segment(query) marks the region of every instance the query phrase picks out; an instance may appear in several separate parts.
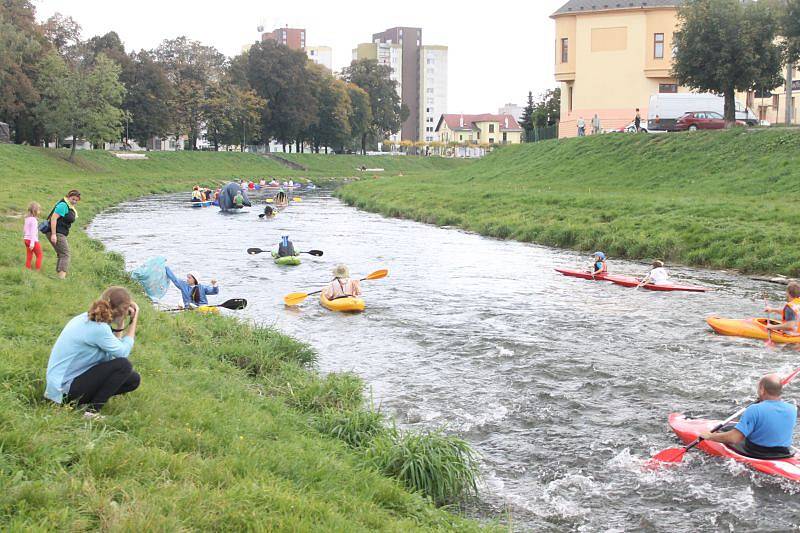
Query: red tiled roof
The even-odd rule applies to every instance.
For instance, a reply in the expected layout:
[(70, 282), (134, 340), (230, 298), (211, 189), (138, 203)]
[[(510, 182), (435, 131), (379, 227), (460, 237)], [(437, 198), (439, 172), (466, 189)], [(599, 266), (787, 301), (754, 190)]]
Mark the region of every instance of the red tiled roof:
[[(511, 114), (496, 114), (486, 113), (477, 115), (461, 114), (443, 114), (437, 126), (436, 131), (440, 130), (442, 122), (446, 123), (449, 129), (455, 131), (469, 131), (474, 128), (473, 124), (477, 122), (498, 122), (500, 126), (500, 131), (523, 131), (516, 119)], [(508, 125), (506, 126), (506, 119)]]

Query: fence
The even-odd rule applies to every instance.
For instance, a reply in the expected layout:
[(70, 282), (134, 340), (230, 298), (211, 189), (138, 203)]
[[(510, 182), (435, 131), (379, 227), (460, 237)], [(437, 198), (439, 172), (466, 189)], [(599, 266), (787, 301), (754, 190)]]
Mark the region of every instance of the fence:
[(533, 129), (525, 131), (525, 142), (537, 142), (545, 140), (554, 139), (558, 138), (558, 125), (552, 125), (554, 126), (534, 127)]

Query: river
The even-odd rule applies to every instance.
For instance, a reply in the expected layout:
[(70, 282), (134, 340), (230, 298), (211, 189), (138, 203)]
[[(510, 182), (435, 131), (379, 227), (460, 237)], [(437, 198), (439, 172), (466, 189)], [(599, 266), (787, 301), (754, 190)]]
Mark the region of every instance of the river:
[[(552, 268), (586, 265), (590, 258), (574, 252), (487, 238), (457, 230), (386, 218), (345, 206), (324, 189), (307, 194), (273, 220), (258, 220), (256, 210), (232, 216), (221, 215), (216, 208), (190, 209), (183, 196), (151, 197), (121, 205), (96, 217), (89, 233), (123, 255), (130, 269), (154, 255), (165, 255), (176, 273), (198, 270), (204, 281), (217, 277), (221, 287), (220, 300), (245, 296), (251, 305), (236, 315), (275, 327), (315, 346), (321, 371), (353, 371), (365, 379), (374, 402), (406, 428), (443, 428), (468, 440), (482, 456), (481, 515), (510, 517), (516, 530), (557, 531), (796, 531), (800, 519), (799, 486), (750, 472), (737, 464), (690, 451), (681, 467), (655, 473), (642, 471), (643, 458), (678, 443), (665, 420), (672, 410), (723, 418), (754, 394), (756, 380), (767, 371), (789, 371), (800, 359), (793, 348), (767, 350), (763, 342), (716, 336), (703, 321), (712, 312), (736, 318), (759, 314), (765, 290), (776, 305), (783, 289), (727, 273), (687, 268), (671, 268), (672, 277), (715, 288), (710, 294), (658, 293), (563, 277)], [(389, 278), (363, 283), (368, 310), (360, 315), (337, 314), (322, 309), (313, 297), (294, 310), (280, 303), (285, 293), (319, 289), (339, 262), (348, 264), (354, 276), (388, 267)], [(323, 249), (322, 259), (304, 255), (300, 267), (277, 267), (267, 254), (248, 256), (247, 247), (273, 248), (286, 233), (300, 250)], [(645, 265), (611, 260), (610, 267), (614, 272), (639, 273)], [(166, 302), (180, 302), (173, 287)]]

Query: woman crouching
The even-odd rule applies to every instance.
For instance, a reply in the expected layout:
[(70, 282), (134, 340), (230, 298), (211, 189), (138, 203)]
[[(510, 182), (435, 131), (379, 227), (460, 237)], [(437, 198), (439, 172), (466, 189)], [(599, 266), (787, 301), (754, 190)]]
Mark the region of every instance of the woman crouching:
[[(112, 396), (123, 394), (137, 389), (140, 383), (140, 376), (133, 369), (128, 357), (133, 347), (139, 312), (139, 308), (126, 289), (119, 287), (110, 287), (93, 303), (88, 311), (71, 319), (62, 331), (53, 347), (48, 364), (46, 378), (47, 384), (45, 396), (56, 403), (73, 402), (80, 406), (87, 406), (83, 417), (91, 419), (102, 418), (98, 413)], [(128, 326), (124, 326), (125, 317), (131, 317)]]

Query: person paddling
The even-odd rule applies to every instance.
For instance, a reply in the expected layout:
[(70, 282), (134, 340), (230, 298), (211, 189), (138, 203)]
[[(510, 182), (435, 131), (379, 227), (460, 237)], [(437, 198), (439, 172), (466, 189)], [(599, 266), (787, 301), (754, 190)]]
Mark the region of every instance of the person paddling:
[(608, 271), (605, 254), (599, 251), (594, 254), (592, 269), (592, 276), (605, 275)]
[(300, 254), (295, 251), (293, 243), (289, 239), (288, 235), (283, 235), (278, 247), (277, 258), (286, 257), (297, 256)]
[(211, 279), (211, 286), (200, 284), (199, 277), (196, 272), (189, 272), (185, 281), (178, 278), (171, 270), (168, 266), (164, 268), (167, 277), (181, 293), (184, 307), (188, 308), (208, 305), (207, 295), (219, 295), (219, 288), (215, 279)]
[(359, 281), (355, 279), (351, 279), (348, 266), (341, 264), (335, 267), (333, 271), (334, 278), (326, 287), (323, 292), (326, 299), (333, 300), (340, 298), (353, 297), (357, 297), (362, 294)]
[(781, 400), (782, 389), (781, 378), (776, 374), (769, 374), (761, 378), (758, 384), (758, 402), (748, 407), (733, 428), (716, 433), (706, 432), (700, 435), (703, 439), (728, 445), (743, 455), (756, 458), (773, 459), (790, 457), (794, 455), (791, 449), (793, 432), (797, 419), (797, 406)]
[(288, 198), (287, 193), (283, 190), (285, 189), (280, 189), (276, 195), (275, 197), (275, 201), (276, 205), (281, 206), (287, 206), (288, 204)]
[(652, 263), (652, 269), (644, 279), (640, 282), (639, 286), (645, 285), (649, 283), (657, 285), (669, 283), (669, 273), (664, 267), (664, 262), (657, 260)]
[(800, 283), (792, 282), (787, 287), (787, 304), (782, 308), (774, 308), (766, 307), (764, 312), (771, 313), (781, 313), (783, 321), (779, 324), (772, 324), (765, 326), (770, 330), (775, 330), (782, 331), (789, 334), (800, 335)]

